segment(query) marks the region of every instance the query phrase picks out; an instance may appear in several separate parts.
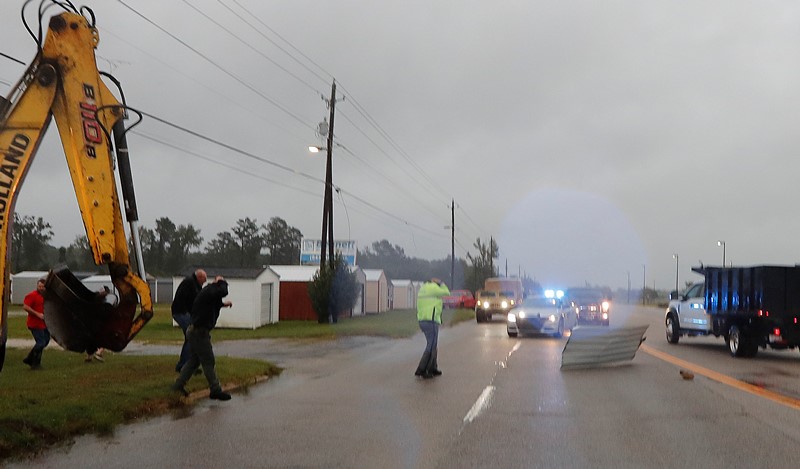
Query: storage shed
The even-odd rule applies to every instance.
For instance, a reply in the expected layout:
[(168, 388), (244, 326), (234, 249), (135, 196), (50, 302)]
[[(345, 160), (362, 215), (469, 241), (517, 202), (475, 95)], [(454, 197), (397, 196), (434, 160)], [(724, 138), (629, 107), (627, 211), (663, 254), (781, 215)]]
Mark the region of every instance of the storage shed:
[[(279, 319), (279, 305), (277, 300), (280, 294), (280, 285), (279, 278), (276, 272), (270, 268), (223, 268), (203, 267), (208, 276), (208, 281), (213, 281), (216, 276), (222, 275), (228, 283), (229, 295), (225, 298), (233, 303), (232, 308), (222, 310), (217, 323), (217, 327), (228, 328), (255, 329), (266, 324), (277, 323)], [(172, 277), (173, 296), (183, 278), (193, 273), (198, 267), (187, 267), (182, 271), (180, 276)]]
[(47, 271), (23, 271), (16, 274), (12, 274), (10, 277), (11, 283), (11, 291), (10, 298), (11, 304), (19, 305), (23, 304), (24, 299), (27, 294), (36, 289), (36, 286), (38, 279), (47, 277), (48, 273)]
[(380, 313), (388, 310), (388, 295), (389, 291), (388, 286), (388, 280), (382, 269), (364, 269), (366, 280), (366, 305), (365, 309), (366, 313)]
[(403, 279), (393, 279), (391, 282), (392, 296), (391, 294), (392, 302), (390, 309), (412, 309), (416, 307), (416, 293), (413, 287), (411, 280)]
[(319, 266), (302, 265), (271, 265), (270, 267), (279, 277), (280, 286), (279, 309), (279, 316), (280, 320), (317, 320), (317, 316), (312, 306), (310, 298), (308, 294), (308, 284), (312, 281), (313, 277), (319, 269)]
[(366, 281), (366, 276), (363, 270), (357, 266), (350, 266), (351, 272), (355, 273), (357, 281), (359, 285), (359, 292), (354, 306), (352, 312), (352, 316), (363, 316), (365, 313)]

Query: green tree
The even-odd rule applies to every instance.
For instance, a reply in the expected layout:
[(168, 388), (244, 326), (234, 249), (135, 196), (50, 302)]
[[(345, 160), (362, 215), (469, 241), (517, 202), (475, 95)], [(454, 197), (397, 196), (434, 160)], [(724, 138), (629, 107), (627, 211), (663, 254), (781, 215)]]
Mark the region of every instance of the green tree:
[(162, 274), (174, 274), (186, 265), (190, 250), (200, 246), (203, 239), (199, 230), (191, 225), (177, 225), (165, 216), (156, 220), (156, 226), (154, 230), (141, 226), (139, 230), (139, 234), (145, 268), (150, 272)]
[(166, 265), (166, 255), (168, 247), (175, 234), (176, 226), (168, 217), (163, 217), (156, 219), (156, 226), (154, 231), (155, 235), (155, 240), (153, 256), (154, 256), (154, 261), (153, 269), (158, 271), (163, 272)]
[(72, 242), (65, 250), (64, 261), (71, 270), (78, 271), (95, 271), (96, 267), (91, 249), (87, 237), (83, 235), (77, 235)]
[(166, 254), (164, 268), (167, 273), (176, 273), (182, 269), (186, 264), (187, 258), (190, 250), (195, 247), (199, 247), (203, 240), (202, 236), (200, 236), (200, 232), (190, 224), (185, 226), (181, 225), (177, 226), (169, 243)]
[(256, 267), (260, 266), (260, 253), (265, 244), (265, 233), (261, 230), (265, 229), (264, 225), (258, 225), (255, 219), (252, 220), (247, 217), (237, 221), (232, 231), (238, 241), (240, 250), (239, 263), (239, 267)]
[(49, 270), (48, 260), (46, 256), (49, 243), (53, 236), (53, 232), (50, 224), (46, 222), (40, 217), (24, 216), (14, 213), (14, 219), (11, 236), (10, 257), (10, 271), (15, 272), (26, 270)]
[(482, 243), (479, 237), (474, 244), (477, 251), (476, 255), (466, 254), (471, 265), (467, 268), (466, 285), (470, 290), (476, 291), (483, 288), (485, 280), (495, 275), (493, 264), (493, 259), (497, 257), (499, 250), (497, 243), (491, 238), (489, 245)]
[(355, 273), (351, 271), (340, 254), (336, 253), (334, 260), (334, 268), (328, 264), (322, 265), (309, 284), (308, 289), (309, 295), (313, 308), (317, 314), (319, 323), (337, 323), (339, 314), (347, 311), (353, 308), (360, 290)]
[(286, 221), (279, 217), (272, 217), (266, 227), (265, 245), (269, 252), (269, 263), (279, 265), (295, 265), (300, 263), (300, 250), (302, 237), (302, 233), (297, 228), (289, 226)]
[(205, 251), (205, 263), (216, 266), (225, 267), (233, 266), (236, 258), (238, 260), (240, 253), (240, 248), (234, 236), (229, 231), (217, 233), (217, 238), (211, 240)]

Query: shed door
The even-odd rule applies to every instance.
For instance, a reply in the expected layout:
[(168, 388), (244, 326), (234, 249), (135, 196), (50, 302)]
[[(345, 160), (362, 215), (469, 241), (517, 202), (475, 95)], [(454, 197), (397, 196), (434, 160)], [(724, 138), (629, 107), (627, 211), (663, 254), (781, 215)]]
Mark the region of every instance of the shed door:
[(272, 299), (272, 295), (273, 283), (268, 283), (266, 284), (261, 284), (260, 319), (260, 325), (271, 323)]

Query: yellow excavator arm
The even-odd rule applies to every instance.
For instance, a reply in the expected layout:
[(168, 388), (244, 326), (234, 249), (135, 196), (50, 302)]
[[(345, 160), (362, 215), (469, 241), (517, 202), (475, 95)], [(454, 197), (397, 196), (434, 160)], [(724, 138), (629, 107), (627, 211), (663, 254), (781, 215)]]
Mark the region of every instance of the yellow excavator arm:
[[(7, 308), (9, 296), (9, 271), (8, 258), (16, 197), (52, 116), (56, 122), (91, 249), (96, 265), (107, 265), (116, 291), (112, 294), (89, 291), (63, 266), (52, 269), (47, 278), (45, 298), (45, 320), (54, 339), (66, 349), (78, 352), (91, 352), (100, 347), (121, 351), (152, 316), (152, 304), (142, 262), (136, 225), (137, 215), (123, 122), (124, 109), (103, 82), (97, 69), (94, 51), (99, 40), (96, 28), (80, 13), (66, 12), (51, 18), (46, 38), (39, 52), (7, 99), (0, 98), (0, 237), (0, 271), (4, 273), (0, 289), (2, 305), (0, 352), (4, 357), (7, 334)], [(114, 170), (114, 146), (119, 169), (126, 214), (137, 255), (138, 275), (131, 271), (128, 247)], [(141, 314), (136, 315), (137, 305), (141, 305)]]

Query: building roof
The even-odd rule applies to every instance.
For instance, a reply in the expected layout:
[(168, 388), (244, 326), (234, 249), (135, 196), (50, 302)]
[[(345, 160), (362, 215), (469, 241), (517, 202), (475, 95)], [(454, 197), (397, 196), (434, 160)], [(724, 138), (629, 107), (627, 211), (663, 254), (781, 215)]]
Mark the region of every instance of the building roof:
[(319, 266), (311, 265), (270, 265), (270, 268), (278, 274), (281, 282), (310, 282), (315, 274), (319, 270)]
[(220, 275), (229, 279), (254, 279), (258, 277), (267, 269), (265, 268), (238, 268), (216, 267), (188, 266), (183, 268), (179, 274), (180, 276), (185, 277), (191, 275), (198, 269), (202, 269), (207, 273), (208, 279), (213, 280), (215, 277)]
[(411, 280), (407, 279), (394, 279), (390, 281), (392, 285), (398, 287), (407, 287), (411, 286)]
[(36, 279), (45, 277), (48, 275), (48, 271), (22, 271), (11, 275), (12, 278), (36, 278)]
[(367, 281), (379, 281), (382, 275), (383, 276), (385, 272), (381, 269), (363, 269), (364, 272), (366, 276)]

